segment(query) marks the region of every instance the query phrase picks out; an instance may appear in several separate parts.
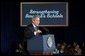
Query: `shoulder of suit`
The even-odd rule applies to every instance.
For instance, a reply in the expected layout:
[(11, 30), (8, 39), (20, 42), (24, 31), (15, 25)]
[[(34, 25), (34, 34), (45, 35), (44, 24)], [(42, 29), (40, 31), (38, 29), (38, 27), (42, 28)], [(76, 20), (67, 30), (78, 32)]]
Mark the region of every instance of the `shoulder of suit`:
[(27, 27), (34, 27), (32, 26), (34, 25), (31, 24), (27, 25)]

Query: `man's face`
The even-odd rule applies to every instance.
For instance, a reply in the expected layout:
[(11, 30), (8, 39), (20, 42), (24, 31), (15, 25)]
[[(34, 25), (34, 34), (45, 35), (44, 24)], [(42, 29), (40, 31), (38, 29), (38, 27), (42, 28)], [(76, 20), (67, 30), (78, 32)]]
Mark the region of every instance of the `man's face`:
[(35, 17), (33, 20), (33, 24), (37, 26), (38, 26), (40, 22), (40, 18), (39, 17)]

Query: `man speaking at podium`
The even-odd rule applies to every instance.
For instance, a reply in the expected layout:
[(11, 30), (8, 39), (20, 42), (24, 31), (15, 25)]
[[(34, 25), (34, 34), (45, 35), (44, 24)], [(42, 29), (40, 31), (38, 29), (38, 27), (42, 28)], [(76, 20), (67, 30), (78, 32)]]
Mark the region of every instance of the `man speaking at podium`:
[(38, 33), (42, 33), (42, 31), (38, 29), (39, 23), (40, 23), (40, 19), (39, 16), (34, 16), (32, 19), (32, 23), (28, 25), (26, 29), (25, 30), (25, 38), (28, 39), (32, 38), (34, 36), (40, 34)]
[[(45, 43), (43, 43), (41, 40), (40, 43), (37, 45), (38, 42), (37, 41), (39, 41), (39, 39), (37, 37), (35, 39), (37, 39), (37, 41), (34, 41), (34, 43), (33, 42), (28, 42), (27, 40), (29, 39), (29, 40), (31, 40), (31, 38), (33, 38), (34, 36), (38, 36), (39, 37), (39, 34), (43, 32), (41, 30), (39, 30), (38, 26), (39, 26), (40, 20), (39, 16), (35, 16), (32, 18), (32, 23), (28, 25), (28, 26), (25, 28), (25, 41), (24, 41), (24, 49), (26, 51), (27, 55), (29, 53), (29, 54), (33, 54), (34, 55), (34, 53), (31, 52), (30, 51), (28, 51), (28, 49), (32, 51), (37, 49), (37, 50), (39, 50), (38, 53), (36, 53), (36, 51), (35, 51), (35, 54), (43, 54), (43, 52), (41, 52), (42, 51), (42, 46), (43, 44), (45, 44)], [(31, 48), (35, 46), (39, 47), (39, 49), (36, 48), (36, 49), (31, 50)], [(49, 51), (46, 52), (46, 54), (51, 54), (51, 52)], [(45, 31), (49, 31), (45, 27), (43, 28)], [(27, 46), (31, 46), (27, 49)], [(34, 44), (35, 42), (37, 42), (36, 45)], [(27, 45), (27, 42), (29, 43), (29, 45)], [(41, 39), (42, 40), (43, 37)], [(33, 44), (33, 46), (32, 45)], [(47, 37), (46, 37), (47, 38)], [(45, 39), (44, 39), (45, 40)], [(52, 40), (52, 39), (51, 39)], [(30, 45), (31, 44), (31, 45)], [(42, 45), (41, 44), (42, 44)], [(39, 46), (38, 45), (39, 45)], [(40, 45), (41, 45), (41, 46)], [(45, 46), (46, 47), (46, 46)], [(46, 50), (47, 50), (47, 49)], [(40, 51), (41, 50), (41, 51)]]
[(49, 32), (44, 26), (41, 32), (41, 30), (39, 30), (38, 25), (39, 27), (40, 20), (39, 16), (34, 16), (32, 19), (32, 23), (28, 25), (25, 29), (24, 34), (25, 32), (24, 45), (24, 49), (28, 55), (27, 46), (27, 42), (28, 38), (29, 40), (35, 36), (38, 36), (38, 38), (41, 33), (43, 34), (43, 32), (42, 31), (45, 30), (45, 32)]

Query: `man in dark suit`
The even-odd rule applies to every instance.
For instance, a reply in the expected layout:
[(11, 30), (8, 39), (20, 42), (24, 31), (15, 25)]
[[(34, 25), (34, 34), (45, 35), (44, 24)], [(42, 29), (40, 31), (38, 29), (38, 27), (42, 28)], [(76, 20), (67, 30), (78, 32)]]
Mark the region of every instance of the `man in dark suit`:
[(40, 34), (38, 33), (42, 33), (42, 31), (38, 29), (38, 28), (40, 21), (40, 20), (39, 16), (34, 16), (32, 19), (32, 23), (28, 25), (25, 29), (25, 38), (28, 39), (32, 38), (34, 36)]
[(28, 54), (27, 47), (27, 39), (30, 39), (34, 37), (35, 36), (40, 35), (38, 34), (42, 33), (42, 31), (38, 29), (39, 23), (40, 23), (40, 19), (39, 16), (34, 16), (32, 19), (32, 23), (27, 26), (24, 31), (24, 38), (25, 36), (23, 43), (24, 41), (23, 47), (26, 53)]

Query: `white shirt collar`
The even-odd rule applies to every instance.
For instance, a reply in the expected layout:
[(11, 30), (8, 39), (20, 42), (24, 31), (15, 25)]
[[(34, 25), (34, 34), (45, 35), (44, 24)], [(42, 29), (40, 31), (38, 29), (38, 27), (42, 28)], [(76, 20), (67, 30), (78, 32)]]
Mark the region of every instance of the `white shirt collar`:
[(32, 22), (34, 29), (36, 27)]

